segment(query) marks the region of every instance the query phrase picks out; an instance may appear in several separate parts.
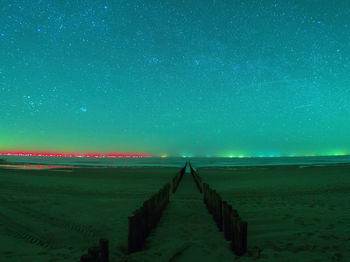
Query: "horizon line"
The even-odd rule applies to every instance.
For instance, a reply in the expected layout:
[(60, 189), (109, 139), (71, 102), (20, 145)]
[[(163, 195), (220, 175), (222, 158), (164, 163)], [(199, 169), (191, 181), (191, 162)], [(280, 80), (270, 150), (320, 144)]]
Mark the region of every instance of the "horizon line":
[(280, 158), (303, 157), (317, 157), (346, 156), (350, 156), (350, 154), (326, 154), (318, 155), (314, 154), (310, 155), (311, 154), (301, 155), (267, 155), (249, 156), (245, 155), (239, 156), (208, 156), (197, 156), (189, 155), (191, 156), (182, 155), (176, 156), (160, 155), (154, 156), (146, 154), (124, 153), (69, 153), (47, 152), (36, 152), (16, 151), (18, 152), (12, 151), (0, 152), (0, 156), (16, 156), (39, 157), (67, 157), (67, 158), (71, 157), (94, 158), (154, 158), (233, 158), (237, 159), (248, 158)]

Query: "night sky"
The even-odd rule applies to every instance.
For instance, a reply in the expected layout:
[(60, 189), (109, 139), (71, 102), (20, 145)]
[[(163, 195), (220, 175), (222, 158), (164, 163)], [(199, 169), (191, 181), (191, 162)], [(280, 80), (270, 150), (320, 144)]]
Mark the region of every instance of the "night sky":
[(350, 148), (350, 1), (289, 0), (275, 1), (255, 0), (237, 1), (109, 1), (87, 0), (55, 1), (37, 0), (30, 1), (0, 0), (0, 151), (100, 152), (139, 153), (157, 156), (261, 156), (349, 154)]

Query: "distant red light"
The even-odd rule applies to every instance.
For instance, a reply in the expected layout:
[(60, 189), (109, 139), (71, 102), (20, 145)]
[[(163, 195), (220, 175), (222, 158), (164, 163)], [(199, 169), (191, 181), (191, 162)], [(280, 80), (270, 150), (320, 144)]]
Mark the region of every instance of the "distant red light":
[(43, 153), (23, 152), (0, 152), (0, 155), (7, 156), (23, 156), (50, 157), (73, 157), (94, 158), (135, 158), (152, 157), (148, 155), (132, 154), (100, 154), (96, 153), (92, 154), (72, 154), (52, 153)]

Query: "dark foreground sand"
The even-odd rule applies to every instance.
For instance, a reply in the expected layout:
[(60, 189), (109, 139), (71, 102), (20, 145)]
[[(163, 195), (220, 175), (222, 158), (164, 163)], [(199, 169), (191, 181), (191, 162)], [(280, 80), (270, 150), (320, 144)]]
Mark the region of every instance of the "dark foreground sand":
[(112, 261), (117, 261), (125, 257), (127, 246), (127, 217), (164, 184), (169, 183), (179, 168), (135, 168), (90, 168), (47, 170), (18, 170), (0, 169), (0, 261), (24, 261), (28, 262), (69, 261), (79, 261), (80, 256), (87, 251), (88, 247), (97, 244), (100, 237), (110, 238), (112, 250)]
[(213, 221), (206, 211), (202, 199), (189, 177), (185, 177), (176, 194), (172, 196), (158, 227), (151, 235), (146, 244), (147, 249), (140, 253), (130, 256), (126, 256), (127, 234), (127, 217), (164, 184), (171, 181), (178, 168), (110, 168), (98, 169), (90, 168), (50, 170), (37, 171), (0, 169), (0, 261), (78, 261), (81, 254), (86, 252), (87, 247), (96, 244), (100, 237), (105, 237), (111, 240), (112, 261), (214, 261), (256, 261), (350, 261), (350, 167), (342, 165), (324, 167), (304, 167), (292, 166), (221, 168), (202, 168), (198, 171), (204, 179), (238, 210), (241, 216), (248, 221), (248, 252), (244, 257), (236, 258), (228, 249), (228, 242), (224, 241), (222, 233), (217, 232)]
[(320, 167), (279, 166), (269, 167), (221, 168), (205, 168), (198, 170), (204, 180), (220, 193), (224, 199), (230, 202), (232, 206), (238, 210), (240, 214), (248, 223), (248, 250), (252, 257), (246, 256), (241, 258), (240, 261), (251, 261), (251, 257), (263, 261), (350, 261), (350, 166), (339, 165)]

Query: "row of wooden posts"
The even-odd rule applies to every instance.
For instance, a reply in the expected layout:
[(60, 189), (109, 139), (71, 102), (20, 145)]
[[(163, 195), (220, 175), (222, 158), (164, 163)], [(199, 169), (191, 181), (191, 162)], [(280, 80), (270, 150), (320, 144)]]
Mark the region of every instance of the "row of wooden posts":
[(201, 178), (193, 168), (192, 167), (190, 162), (189, 164), (191, 172), (191, 174), (193, 177), (197, 187), (200, 193), (202, 193), (202, 180)]
[(99, 244), (99, 246), (95, 246), (91, 247), (88, 249), (88, 253), (81, 256), (80, 261), (81, 262), (109, 262), (109, 241), (106, 239), (100, 239)]
[[(223, 231), (226, 240), (231, 241), (231, 249), (238, 255), (242, 255), (246, 252), (247, 246), (247, 222), (242, 220), (238, 214), (237, 210), (235, 210), (227, 202), (222, 200), (221, 196), (206, 183), (202, 183), (202, 179), (189, 163), (191, 173), (200, 192), (204, 191), (204, 201), (209, 211), (212, 215), (220, 231)], [(130, 253), (138, 251), (142, 249), (149, 234), (155, 228), (161, 217), (162, 213), (169, 201), (170, 193), (170, 184), (166, 184), (154, 195), (143, 203), (142, 207), (136, 210), (133, 215), (128, 217), (129, 226), (128, 243), (128, 252)], [(89, 248), (88, 253), (83, 255), (80, 260), (82, 262), (109, 262), (109, 247), (108, 240), (104, 239), (100, 239), (100, 245)], [(173, 186), (172, 191), (175, 192), (186, 170), (187, 163), (173, 179)]]
[(227, 202), (222, 200), (221, 196), (207, 184), (203, 182), (204, 200), (209, 212), (213, 215), (213, 218), (217, 225), (220, 231), (223, 231), (225, 236), (226, 240), (231, 241), (231, 247), (235, 254), (240, 256), (246, 252), (247, 248), (247, 222), (242, 220), (238, 214), (237, 210), (233, 209)]
[(167, 184), (149, 199), (144, 202), (141, 208), (137, 209), (133, 214), (134, 215), (128, 217), (129, 228), (128, 239), (128, 252), (130, 253), (138, 251), (142, 249), (144, 245), (146, 239), (150, 233), (152, 229), (154, 229), (159, 221), (161, 217), (162, 213), (169, 201), (170, 188), (170, 184)]
[(187, 161), (185, 165), (177, 174), (176, 174), (172, 181), (172, 192), (175, 193), (179, 184), (180, 184), (181, 179), (182, 179), (184, 174), (186, 170), (187, 165)]
[(213, 215), (213, 218), (217, 225), (219, 229), (219, 231), (223, 231), (226, 240), (231, 241), (231, 248), (235, 253), (237, 255), (242, 255), (246, 252), (247, 248), (247, 222), (241, 219), (238, 214), (237, 210), (233, 209), (227, 202), (222, 200), (221, 196), (206, 183), (202, 183), (202, 179), (192, 167), (190, 162), (189, 164), (191, 173), (198, 188), (200, 193), (204, 192), (204, 201), (207, 207), (209, 212)]

